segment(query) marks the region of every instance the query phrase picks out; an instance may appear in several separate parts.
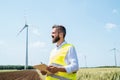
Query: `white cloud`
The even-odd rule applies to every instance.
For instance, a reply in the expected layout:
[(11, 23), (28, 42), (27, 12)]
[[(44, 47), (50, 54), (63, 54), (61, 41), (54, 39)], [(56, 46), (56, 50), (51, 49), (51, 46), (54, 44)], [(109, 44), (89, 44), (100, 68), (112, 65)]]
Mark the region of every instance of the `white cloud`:
[(0, 45), (5, 45), (5, 43), (4, 42), (0, 40)]
[(0, 45), (4, 44), (2, 43), (4, 42), (0, 41)]
[(45, 42), (36, 41), (38, 42), (34, 42), (30, 44), (30, 47), (33, 48), (43, 48), (47, 45), (46, 44)]
[(106, 25), (105, 23), (105, 27), (107, 30), (111, 30), (117, 27), (117, 25), (113, 23), (107, 23)]
[(114, 14), (118, 14), (118, 10), (117, 9), (113, 9), (112, 12)]
[(33, 28), (31, 29), (33, 34), (37, 36), (40, 36), (40, 33), (38, 29), (37, 28)]

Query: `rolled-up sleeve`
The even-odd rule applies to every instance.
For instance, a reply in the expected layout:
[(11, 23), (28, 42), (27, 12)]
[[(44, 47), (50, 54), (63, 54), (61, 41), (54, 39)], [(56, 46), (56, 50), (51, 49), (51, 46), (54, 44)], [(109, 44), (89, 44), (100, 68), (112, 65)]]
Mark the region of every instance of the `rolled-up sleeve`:
[(67, 66), (65, 66), (66, 71), (69, 73), (71, 73), (77, 71), (79, 68), (78, 60), (76, 51), (74, 47), (72, 45), (69, 49), (68, 53), (65, 59), (65, 61), (67, 64)]

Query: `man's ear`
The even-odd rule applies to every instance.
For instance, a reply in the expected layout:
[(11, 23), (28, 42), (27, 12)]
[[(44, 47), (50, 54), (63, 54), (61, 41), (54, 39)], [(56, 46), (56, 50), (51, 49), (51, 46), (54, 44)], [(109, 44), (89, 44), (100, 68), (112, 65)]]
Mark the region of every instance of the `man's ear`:
[(63, 33), (59, 33), (59, 37), (63, 37)]

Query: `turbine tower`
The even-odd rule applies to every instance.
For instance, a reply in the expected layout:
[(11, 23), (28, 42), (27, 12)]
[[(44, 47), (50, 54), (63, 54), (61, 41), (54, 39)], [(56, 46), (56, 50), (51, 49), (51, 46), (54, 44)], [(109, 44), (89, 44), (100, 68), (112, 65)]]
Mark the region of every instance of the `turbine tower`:
[(28, 25), (26, 20), (25, 19), (25, 24), (23, 28), (19, 31), (18, 36), (26, 27), (26, 51), (25, 64), (25, 68), (24, 66), (25, 70), (28, 68)]
[(85, 62), (85, 66), (87, 69), (87, 62), (86, 55), (84, 56)]

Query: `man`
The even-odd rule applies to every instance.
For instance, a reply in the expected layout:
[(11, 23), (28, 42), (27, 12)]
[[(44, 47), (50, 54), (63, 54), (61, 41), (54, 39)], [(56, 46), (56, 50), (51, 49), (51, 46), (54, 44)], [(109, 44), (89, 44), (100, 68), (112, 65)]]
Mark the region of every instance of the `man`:
[[(61, 25), (54, 25), (52, 28), (52, 35), (51, 33), (52, 38), (52, 42), (55, 43), (56, 43), (56, 48), (53, 50), (52, 50), (49, 62), (49, 66), (47, 68), (48, 71), (52, 73), (51, 75), (47, 75), (46, 80), (76, 80), (76, 73), (79, 68), (77, 56), (75, 49), (73, 45), (69, 44), (65, 41), (66, 31), (65, 27)], [(46, 73), (45, 71), (41, 71), (41, 72), (44, 76)]]

